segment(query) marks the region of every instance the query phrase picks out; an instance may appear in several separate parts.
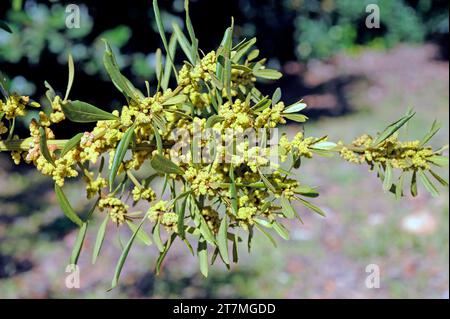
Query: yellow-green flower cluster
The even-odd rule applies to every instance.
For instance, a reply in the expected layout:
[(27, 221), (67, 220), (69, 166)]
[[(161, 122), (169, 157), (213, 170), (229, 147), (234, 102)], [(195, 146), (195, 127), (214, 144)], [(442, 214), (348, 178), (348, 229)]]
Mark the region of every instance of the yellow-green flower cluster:
[(350, 162), (359, 164), (366, 163), (373, 167), (375, 163), (385, 165), (387, 163), (393, 167), (407, 171), (411, 170), (415, 171), (420, 169), (429, 171), (430, 167), (429, 158), (433, 156), (434, 152), (431, 148), (422, 146), (419, 140), (403, 142), (399, 141), (395, 134), (390, 137), (378, 145), (372, 145), (373, 139), (368, 135), (364, 135), (354, 140), (351, 147), (342, 147), (340, 152), (342, 158)]
[(29, 102), (29, 97), (27, 96), (21, 96), (14, 94), (13, 94), (6, 99), (6, 103), (1, 100), (0, 101), (0, 113), (4, 113), (5, 118), (9, 120), (21, 116), (25, 116), (26, 114), (26, 109), (25, 111), (26, 106)]
[(136, 202), (140, 201), (141, 200), (145, 200), (149, 202), (153, 201), (156, 199), (156, 195), (154, 191), (149, 187), (143, 188), (145, 187), (135, 186), (132, 191), (133, 200)]
[(98, 204), (99, 209), (102, 211), (107, 210), (110, 217), (112, 221), (118, 225), (118, 226), (122, 224), (128, 219), (127, 215), (129, 206), (123, 203), (120, 199), (113, 197), (101, 198)]
[(286, 120), (283, 118), (282, 113), (285, 108), (285, 104), (282, 102), (278, 103), (272, 107), (267, 108), (263, 110), (261, 114), (256, 118), (255, 125), (258, 128), (266, 127), (267, 128), (274, 128), (280, 124), (285, 124)]
[(317, 138), (311, 137), (305, 138), (302, 132), (297, 133), (292, 141), (290, 141), (285, 134), (280, 139), (279, 144), (281, 152), (281, 156), (280, 157), (282, 161), (285, 161), (287, 157), (287, 154), (291, 152), (297, 156), (302, 157), (310, 158), (313, 156), (313, 152), (311, 151), (311, 147), (317, 142)]

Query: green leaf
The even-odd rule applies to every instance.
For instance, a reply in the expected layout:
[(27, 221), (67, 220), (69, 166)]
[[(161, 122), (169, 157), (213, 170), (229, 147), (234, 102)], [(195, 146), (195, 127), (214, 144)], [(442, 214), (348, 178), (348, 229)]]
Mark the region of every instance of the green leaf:
[(392, 167), (388, 162), (386, 165), (385, 174), (383, 182), (383, 190), (388, 192), (392, 185), (393, 173)]
[(175, 105), (183, 103), (187, 100), (187, 96), (183, 94), (181, 94), (171, 97), (162, 103), (162, 105), (166, 106)]
[(258, 229), (259, 230), (265, 235), (274, 246), (275, 247), (277, 247), (277, 243), (276, 242), (270, 234), (263, 229), (260, 225), (256, 224), (255, 225)]
[(322, 141), (317, 143), (316, 143), (311, 146), (311, 148), (318, 150), (331, 150), (335, 148), (336, 148), (337, 144), (333, 142), (326, 141)]
[(435, 120), (434, 122), (433, 120), (432, 126), (430, 130), (424, 137), (421, 141), (420, 143), (420, 147), (424, 146), (427, 142), (431, 140), (434, 135), (439, 131), (442, 126), (442, 124), (438, 122)]
[(219, 229), (217, 241), (218, 247), (222, 258), (226, 264), (229, 264), (228, 240), (227, 235), (228, 237), (228, 220), (226, 215), (225, 215), (222, 220)]
[(273, 221), (273, 228), (283, 239), (288, 240), (289, 240), (289, 233), (283, 225), (275, 221), (274, 223)]
[(284, 114), (289, 113), (296, 113), (301, 111), (307, 107), (307, 104), (300, 101), (287, 107), (283, 112)]
[(186, 197), (183, 201), (181, 207), (178, 212), (178, 214), (177, 227), (179, 236), (184, 239), (185, 237), (185, 230), (184, 221), (186, 209), (187, 201), (188, 201), (188, 197)]
[(436, 155), (429, 157), (427, 160), (440, 167), (445, 167), (449, 166), (449, 158), (444, 156), (439, 155)]
[(449, 185), (448, 181), (447, 181), (436, 173), (433, 171), (431, 170), (429, 171), (430, 173), (442, 186), (446, 187), (450, 186)]
[(0, 70), (0, 94), (1, 92), (3, 96), (4, 95), (5, 98), (7, 98), (9, 97), (9, 93), (7, 89), (7, 86), (6, 79), (3, 73)]
[(271, 192), (275, 194), (276, 193), (276, 189), (270, 181), (268, 180), (266, 176), (259, 171), (259, 174), (264, 184)]
[(179, 24), (173, 23), (172, 26), (177, 40), (182, 50), (191, 64), (195, 65), (195, 58), (192, 54), (192, 49), (191, 45), (188, 41), (183, 32), (178, 25)]
[(175, 233), (173, 233), (166, 242), (165, 247), (163, 252), (161, 252), (157, 260), (156, 267), (156, 274), (158, 275), (160, 274), (160, 270), (162, 263), (164, 260), (170, 248), (177, 236), (177, 234)]
[(232, 59), (233, 62), (238, 63), (243, 57), (251, 48), (253, 46), (256, 44), (256, 38), (253, 38), (248, 41), (243, 43), (235, 49), (235, 53)]
[(174, 60), (173, 56), (171, 56), (167, 41), (165, 34), (164, 28), (159, 9), (157, 0), (153, 0), (153, 7), (155, 15), (155, 18), (158, 30), (161, 38), (171, 66), (175, 75), (177, 76), (177, 71), (174, 65)]
[(281, 207), (282, 205), (283, 215), (287, 218), (291, 219), (295, 218), (296, 213), (290, 202), (286, 197), (282, 196), (280, 198)]
[(153, 243), (152, 242), (150, 238), (146, 232), (142, 229), (142, 226), (139, 230), (138, 228), (134, 223), (128, 220), (127, 219), (127, 224), (130, 229), (133, 233), (137, 231), (137, 236), (140, 241), (146, 245), (149, 246)]
[(88, 103), (76, 100), (77, 101), (68, 101), (62, 104), (62, 109), (65, 115), (70, 121), (80, 123), (87, 123), (100, 121), (105, 120), (117, 120), (119, 118), (110, 113), (102, 110)]
[(106, 48), (105, 53), (103, 57), (103, 62), (106, 70), (117, 89), (128, 98), (137, 101), (144, 98), (141, 92), (134, 87), (129, 80), (124, 77), (121, 72), (109, 43), (105, 39), (101, 39), (104, 41)]
[(306, 122), (308, 119), (309, 118), (304, 115), (298, 114), (283, 114), (283, 118), (284, 117), (290, 120), (301, 123)]
[(44, 85), (47, 89), (46, 93), (45, 94), (50, 103), (52, 103), (55, 97), (56, 97), (56, 93), (52, 86), (46, 81), (45, 80)]
[(406, 174), (404, 173), (402, 173), (399, 178), (399, 180), (395, 188), (395, 195), (397, 200), (401, 199), (402, 195), (403, 197), (404, 179)]
[(276, 70), (270, 69), (262, 69), (258, 70), (254, 70), (253, 73), (255, 76), (261, 78), (271, 80), (277, 80), (281, 78), (282, 77), (282, 73)]
[(45, 129), (42, 127), (39, 128), (40, 136), (40, 149), (41, 153), (48, 162), (55, 166), (55, 163), (49, 151), (47, 143), (47, 139)]
[(12, 30), (11, 29), (4, 21), (0, 20), (0, 29), (2, 29), (7, 32), (10, 33), (12, 33)]
[(238, 254), (238, 235), (234, 233), (233, 238), (232, 255), (233, 259), (233, 263), (237, 263), (239, 259)]
[(198, 246), (197, 253), (199, 261), (200, 270), (203, 276), (206, 277), (208, 276), (208, 255), (207, 244), (205, 240), (201, 237), (198, 242)]
[(154, 226), (153, 233), (153, 238), (155, 243), (157, 247), (160, 252), (163, 252), (165, 248), (161, 240), (160, 231), (160, 224), (159, 222)]
[(163, 65), (162, 58), (162, 53), (161, 49), (158, 48), (156, 51), (155, 56), (155, 67), (156, 77), (158, 82), (158, 86), (160, 85), (162, 80), (163, 74), (162, 63)]
[(237, 216), (238, 210), (237, 194), (237, 190), (234, 175), (234, 168), (231, 164), (230, 167), (229, 175), (230, 179), (230, 190), (232, 211), (235, 216)]
[(83, 135), (85, 135), (82, 133), (78, 133), (67, 142), (61, 152), (60, 156), (63, 157), (70, 151), (77, 147), (79, 144)]
[(146, 214), (139, 224), (129, 240), (123, 250), (116, 266), (115, 271), (112, 282), (111, 289), (112, 289), (117, 286), (120, 276), (123, 267), (130, 250), (133, 243), (138, 234), (138, 233), (147, 217), (147, 215)]
[(125, 133), (122, 137), (117, 147), (112, 164), (109, 176), (109, 182), (110, 188), (112, 188), (118, 171), (120, 166), (121, 165), (129, 146), (131, 141), (134, 134), (134, 130), (135, 126), (134, 125), (130, 127), (129, 127)]
[(74, 79), (75, 71), (74, 63), (72, 55), (69, 52), (68, 59), (68, 66), (69, 72), (68, 79), (68, 83), (65, 96), (64, 101), (67, 101), (73, 84)]
[(422, 170), (418, 170), (418, 175), (421, 181), (429, 193), (434, 197), (438, 197), (439, 195), (439, 191)]
[(79, 230), (71, 255), (70, 260), (70, 264), (77, 264), (78, 260), (83, 244), (86, 235), (88, 223), (86, 222), (85, 221)]
[(231, 59), (232, 39), (233, 33), (234, 23), (233, 21), (231, 27), (227, 28), (225, 32), (220, 46), (217, 52), (218, 53), (217, 60), (216, 75), (218, 79), (222, 82), (227, 94), (227, 96), (230, 100), (231, 96)]
[(61, 208), (64, 214), (74, 223), (80, 227), (83, 225), (83, 221), (79, 218), (70, 204), (61, 187), (55, 184), (55, 191), (56, 197)]
[(418, 195), (417, 184), (417, 175), (416, 171), (414, 171), (412, 176), (410, 190), (412, 196), (415, 197)]
[(295, 193), (308, 197), (315, 198), (319, 196), (319, 194), (315, 189), (308, 186), (300, 185), (302, 186), (298, 186), (295, 190)]
[(167, 174), (173, 174), (182, 175), (184, 174), (183, 170), (169, 159), (159, 154), (155, 154), (151, 161), (151, 165), (157, 172)]
[[(172, 64), (171, 61), (167, 56), (165, 62), (164, 75), (161, 84), (161, 86), (165, 92), (168, 88), (172, 71), (171, 66), (172, 68)], [(177, 40), (175, 35), (172, 35), (169, 41), (169, 55), (175, 59), (176, 50), (177, 46)]]
[(272, 99), (272, 104), (274, 105), (278, 103), (281, 99), (282, 95), (281, 89), (279, 88), (277, 88), (273, 94)]
[(323, 217), (326, 217), (326, 214), (318, 207), (314, 205), (308, 201), (305, 200), (301, 198), (298, 198), (298, 199), (303, 205), (311, 210), (316, 213)]
[(109, 219), (109, 215), (106, 215), (101, 225), (100, 226), (97, 234), (93, 252), (92, 259), (92, 264), (95, 264), (103, 244), (104, 239), (106, 231), (107, 223)]
[(196, 61), (198, 56), (198, 41), (196, 38), (193, 26), (190, 18), (189, 9), (189, 0), (185, 0), (185, 9), (186, 15), (185, 19), (186, 21), (186, 25), (192, 44), (191, 54), (194, 59), (194, 65)]
[(220, 116), (216, 114), (217, 115), (214, 115), (210, 116), (206, 122), (205, 127), (208, 128), (212, 128), (215, 124), (223, 121), (224, 119), (224, 117)]
[(415, 114), (414, 112), (409, 114), (408, 114), (397, 121), (389, 125), (384, 131), (380, 133), (376, 139), (372, 142), (372, 145), (376, 146), (382, 143), (396, 132), (408, 122)]

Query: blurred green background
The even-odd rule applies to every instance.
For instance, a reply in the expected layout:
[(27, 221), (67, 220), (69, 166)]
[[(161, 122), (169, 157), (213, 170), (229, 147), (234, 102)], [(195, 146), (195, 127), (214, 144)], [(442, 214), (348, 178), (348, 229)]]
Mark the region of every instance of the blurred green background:
[[(80, 261), (81, 289), (68, 290), (65, 286), (65, 270), (76, 234), (70, 222), (63, 217), (54, 198), (51, 181), (25, 166), (15, 167), (6, 154), (0, 154), (0, 298), (33, 297), (82, 297), (89, 298), (112, 297), (177, 297), (372, 298), (449, 298), (449, 239), (448, 192), (433, 200), (423, 190), (418, 198), (395, 201), (390, 194), (384, 194), (378, 180), (366, 168), (350, 166), (336, 158), (305, 162), (298, 177), (320, 188), (319, 204), (327, 211), (327, 218), (321, 218), (299, 209), (305, 224), (291, 223), (290, 227), (292, 240), (285, 242), (279, 239), (277, 250), (264, 238), (258, 236), (251, 255), (242, 254), (242, 260), (229, 271), (221, 267), (213, 268), (207, 280), (199, 275), (197, 262), (183, 246), (175, 245), (166, 260), (163, 273), (158, 277), (152, 274), (157, 254), (155, 247), (135, 246), (125, 266), (120, 287), (106, 293), (121, 248), (115, 236), (108, 236), (102, 257), (95, 266), (91, 266), (89, 255), (95, 240), (95, 232), (89, 234)], [(311, 105), (308, 114), (312, 119), (305, 127), (306, 133), (313, 135), (329, 134), (333, 139), (350, 139), (365, 132), (374, 133), (413, 106), (419, 113), (408, 128), (408, 136), (418, 137), (426, 133), (433, 119), (439, 119), (445, 123), (434, 142), (436, 147), (448, 143), (449, 86), (448, 43), (448, 2), (425, 0), (404, 1), (302, 0), (233, 0), (225, 1), (191, 0), (191, 17), (204, 52), (216, 48), (232, 15), (237, 26), (236, 41), (256, 35), (262, 55), (270, 57), (268, 64), (285, 72), (285, 77), (279, 83), (262, 85), (267, 94), (280, 85), (287, 103), (303, 98)], [(105, 76), (101, 60), (104, 47), (99, 39), (106, 38), (113, 45), (124, 73), (142, 90), (146, 79), (154, 83), (155, 49), (161, 46), (149, 1), (133, 1), (133, 6), (112, 5), (99, 1), (78, 2), (81, 12), (80, 29), (67, 29), (65, 25), (67, 1), (1, 1), (0, 18), (13, 28), (13, 34), (0, 31), (0, 70), (7, 75), (12, 89), (39, 100), (44, 92), (44, 79), (63, 92), (67, 81), (66, 52), (71, 51), (76, 63), (76, 76), (72, 96), (105, 108), (120, 106), (124, 101)], [(183, 23), (183, 0), (160, 1), (166, 29), (170, 32), (172, 21)], [(367, 264), (378, 264), (381, 271), (381, 288), (369, 290), (365, 285)], [(380, 9), (380, 29), (369, 29), (365, 26), (366, 4), (376, 3)], [(67, 193), (77, 209), (85, 209), (77, 183), (67, 184)], [(68, 137), (77, 132), (75, 126), (65, 124), (55, 133)], [(291, 123), (285, 130), (292, 135), (301, 128)], [(28, 119), (18, 125), (24, 132)], [(130, 235), (124, 230), (122, 240)], [(441, 173), (448, 178), (448, 170)]]

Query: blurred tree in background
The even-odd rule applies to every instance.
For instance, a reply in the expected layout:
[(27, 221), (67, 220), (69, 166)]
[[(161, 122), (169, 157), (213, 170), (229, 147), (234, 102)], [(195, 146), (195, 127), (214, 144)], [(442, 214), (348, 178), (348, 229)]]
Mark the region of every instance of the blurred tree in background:
[[(400, 42), (420, 43), (426, 41), (440, 42), (446, 55), (448, 51), (446, 39), (448, 32), (448, 1), (416, 0), (366, 0), (362, 1), (346, 0), (231, 0), (224, 2), (201, 0), (191, 0), (193, 24), (197, 27), (201, 47), (206, 50), (213, 49), (217, 38), (223, 33), (223, 25), (227, 25), (230, 16), (234, 16), (237, 26), (237, 35), (240, 39), (258, 36), (258, 48), (267, 56), (274, 57), (268, 64), (276, 68), (291, 60), (306, 61), (312, 59), (325, 59), (340, 51), (355, 52), (363, 45), (382, 49), (394, 46)], [(122, 6), (96, 1), (80, 4), (80, 28), (68, 29), (65, 24), (67, 15), (66, 8), (72, 1), (11, 0), (0, 3), (0, 19), (8, 23), (14, 33), (0, 32), (0, 57), (1, 69), (11, 80), (10, 85), (20, 93), (32, 95), (36, 93), (36, 86), (42, 86), (45, 79), (50, 83), (64, 83), (66, 76), (67, 51), (71, 51), (77, 64), (77, 79), (84, 84), (74, 87), (74, 95), (98, 105), (111, 105), (115, 99), (120, 101), (120, 96), (111, 89), (102, 66), (103, 44), (100, 39), (105, 38), (113, 45), (119, 64), (126, 75), (143, 89), (145, 80), (155, 79), (155, 49), (159, 41), (149, 0), (133, 1), (133, 5)], [(183, 0), (167, 0), (160, 2), (166, 30), (171, 32), (173, 22), (183, 25)], [(367, 29), (365, 25), (366, 7), (370, 2), (380, 6), (381, 29)], [(98, 93), (92, 97), (93, 87)]]

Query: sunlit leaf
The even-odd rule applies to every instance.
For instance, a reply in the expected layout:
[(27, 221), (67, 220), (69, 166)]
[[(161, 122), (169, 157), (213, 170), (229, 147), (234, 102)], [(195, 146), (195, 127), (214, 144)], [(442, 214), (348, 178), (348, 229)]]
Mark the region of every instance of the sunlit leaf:
[(92, 258), (92, 264), (95, 264), (103, 244), (106, 231), (107, 224), (109, 219), (109, 215), (106, 215), (103, 221), (98, 230), (95, 243), (94, 246)]
[(39, 128), (40, 138), (40, 149), (41, 153), (48, 162), (55, 166), (55, 163), (52, 157), (48, 148), (47, 142), (47, 138), (45, 129), (42, 127)]
[(78, 217), (64, 193), (61, 187), (55, 184), (55, 191), (56, 197), (61, 208), (64, 214), (74, 223), (80, 227), (83, 225), (83, 221)]
[(183, 175), (183, 170), (169, 159), (159, 154), (155, 154), (157, 155), (154, 155), (151, 161), (151, 165), (157, 172), (167, 174), (172, 174)]
[(228, 232), (228, 220), (226, 215), (225, 215), (222, 220), (220, 225), (219, 230), (217, 241), (218, 247), (222, 258), (226, 264), (229, 264), (228, 240), (227, 236)]
[(88, 223), (84, 222), (80, 228), (75, 241), (72, 251), (70, 259), (70, 264), (77, 264), (80, 253), (83, 245), (87, 230)]
[(66, 155), (69, 152), (78, 146), (80, 142), (82, 137), (85, 134), (81, 133), (78, 133), (67, 142), (61, 152), (60, 156), (62, 157)]
[(95, 122), (105, 120), (117, 120), (119, 118), (110, 113), (102, 110), (88, 103), (76, 100), (77, 101), (68, 101), (62, 104), (62, 109), (65, 115), (70, 121), (80, 123), (84, 123)]
[(125, 133), (122, 137), (119, 143), (115, 152), (109, 176), (109, 182), (110, 188), (112, 188), (120, 166), (121, 165), (132, 139), (134, 134), (134, 130), (135, 126), (134, 125), (130, 127), (129, 127)]

